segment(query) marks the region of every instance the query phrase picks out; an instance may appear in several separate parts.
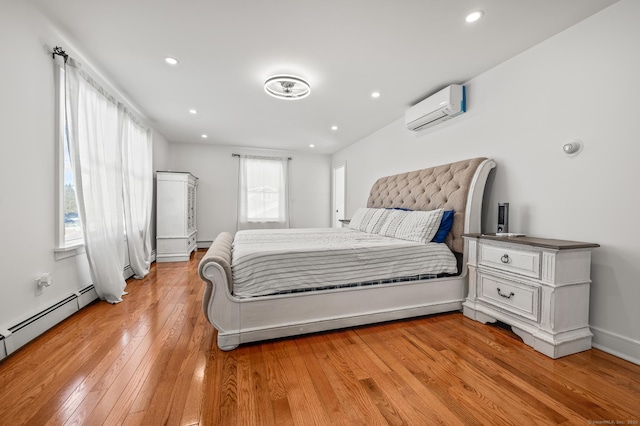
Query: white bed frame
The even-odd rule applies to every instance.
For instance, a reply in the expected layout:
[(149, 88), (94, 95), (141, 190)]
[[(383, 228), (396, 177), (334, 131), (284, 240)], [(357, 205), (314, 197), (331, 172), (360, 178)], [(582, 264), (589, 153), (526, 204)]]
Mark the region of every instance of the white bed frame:
[[(285, 337), (439, 313), (460, 310), (467, 295), (467, 246), (464, 242), (461, 274), (457, 276), (410, 282), (367, 286), (239, 299), (230, 292), (229, 265), (220, 260), (220, 256), (209, 253), (219, 249), (215, 241), (202, 260), (199, 269), (200, 275), (207, 285), (203, 302), (203, 311), (209, 321), (218, 331), (218, 346), (223, 350), (232, 350), (244, 343)], [(482, 159), (473, 176), (467, 193), (463, 233), (481, 233), (481, 218), (483, 194), (489, 172), (496, 166), (492, 159)]]

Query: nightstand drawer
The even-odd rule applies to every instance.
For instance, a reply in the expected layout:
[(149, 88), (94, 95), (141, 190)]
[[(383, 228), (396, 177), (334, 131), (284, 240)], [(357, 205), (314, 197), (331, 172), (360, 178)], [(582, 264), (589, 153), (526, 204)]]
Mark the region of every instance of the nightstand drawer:
[(479, 279), (479, 292), (478, 299), (482, 300), (494, 306), (499, 307), (530, 320), (539, 321), (539, 287), (530, 286), (512, 281), (503, 279), (489, 275), (480, 274)]
[(498, 269), (504, 271), (512, 272), (534, 278), (540, 278), (540, 260), (541, 254), (537, 251), (522, 250), (511, 247), (505, 247), (483, 244), (480, 247), (479, 258), (480, 264)]

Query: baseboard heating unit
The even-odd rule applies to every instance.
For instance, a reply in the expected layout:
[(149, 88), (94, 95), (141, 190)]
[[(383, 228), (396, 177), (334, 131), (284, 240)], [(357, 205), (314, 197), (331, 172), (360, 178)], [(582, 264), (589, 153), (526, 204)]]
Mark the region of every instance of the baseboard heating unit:
[(89, 285), (53, 305), (7, 329), (0, 329), (0, 361), (27, 343), (81, 309), (98, 298), (98, 296), (93, 285)]

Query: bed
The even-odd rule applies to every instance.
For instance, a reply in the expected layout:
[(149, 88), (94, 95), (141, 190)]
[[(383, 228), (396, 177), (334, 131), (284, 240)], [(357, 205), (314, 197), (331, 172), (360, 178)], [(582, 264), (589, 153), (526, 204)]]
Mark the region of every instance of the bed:
[[(240, 264), (246, 259), (255, 260), (260, 254), (260, 247), (279, 255), (297, 246), (303, 234), (313, 233), (316, 246), (327, 245), (338, 251), (350, 233), (359, 240), (374, 240), (377, 233), (348, 229), (288, 230), (277, 231), (275, 243), (261, 240), (265, 236), (261, 231), (237, 234), (244, 241), (235, 241), (231, 233), (223, 232), (218, 235), (199, 263), (199, 275), (206, 285), (202, 305), (205, 316), (218, 332), (217, 343), (221, 350), (234, 350), (238, 345), (246, 343), (459, 310), (467, 294), (466, 244), (461, 234), (480, 232), (483, 194), (489, 173), (495, 166), (495, 161), (485, 158), (474, 158), (443, 165), (381, 178), (374, 183), (367, 202), (368, 211), (380, 211), (388, 209), (428, 212), (453, 210), (453, 225), (443, 244), (431, 243), (422, 246), (439, 246), (451, 254), (456, 267), (450, 271), (451, 256), (446, 261), (445, 272), (421, 273), (406, 272), (394, 263), (394, 271), (383, 279), (341, 278), (347, 271), (358, 268), (351, 264), (332, 278), (328, 270), (320, 271), (305, 264), (307, 258), (317, 257), (317, 252), (308, 252), (286, 265), (284, 258), (277, 258), (278, 270), (260, 264), (248, 273), (239, 273)], [(377, 260), (363, 257), (363, 269), (368, 270)], [(236, 288), (233, 275), (240, 286), (246, 278), (251, 284)], [(285, 283), (282, 288), (268, 290), (280, 281)], [(382, 240), (375, 243), (381, 247), (393, 243)], [(401, 243), (402, 250), (408, 249), (406, 241)], [(347, 252), (334, 252), (338, 258)], [(292, 286), (287, 283), (298, 280), (299, 284)], [(299, 271), (292, 270), (297, 263)], [(291, 271), (290, 276), (280, 275)]]

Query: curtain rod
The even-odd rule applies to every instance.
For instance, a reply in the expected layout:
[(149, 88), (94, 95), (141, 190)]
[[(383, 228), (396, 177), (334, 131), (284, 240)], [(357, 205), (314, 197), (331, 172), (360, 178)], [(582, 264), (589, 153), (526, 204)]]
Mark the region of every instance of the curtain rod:
[[(231, 153), (232, 157), (241, 157), (241, 155), (236, 153)], [(286, 157), (287, 160), (291, 160), (294, 158), (290, 157)], [(267, 158), (269, 157), (264, 157)]]
[[(79, 59), (85, 61), (85, 70), (89, 69), (91, 72), (83, 71), (86, 75), (98, 85), (101, 89), (106, 91), (105, 87), (109, 89), (107, 92), (117, 94), (115, 95), (110, 95), (126, 108), (130, 114), (135, 117), (137, 122), (142, 122), (145, 128), (151, 130), (152, 128), (145, 124), (149, 122), (148, 117), (137, 107), (133, 101), (116, 88), (109, 78), (107, 78), (88, 60), (81, 56), (75, 58), (71, 58), (69, 54), (60, 46), (55, 46), (51, 51), (52, 57), (54, 60), (56, 56), (61, 56), (64, 60), (65, 67), (67, 65), (68, 59)], [(81, 64), (83, 63), (77, 62), (75, 66), (79, 69)], [(137, 116), (132, 115), (132, 111), (136, 113)]]
[(62, 47), (57, 46), (53, 48), (52, 52), (52, 56), (54, 59), (56, 55), (62, 56), (64, 58), (64, 62), (66, 63), (68, 59), (69, 55), (62, 49)]

